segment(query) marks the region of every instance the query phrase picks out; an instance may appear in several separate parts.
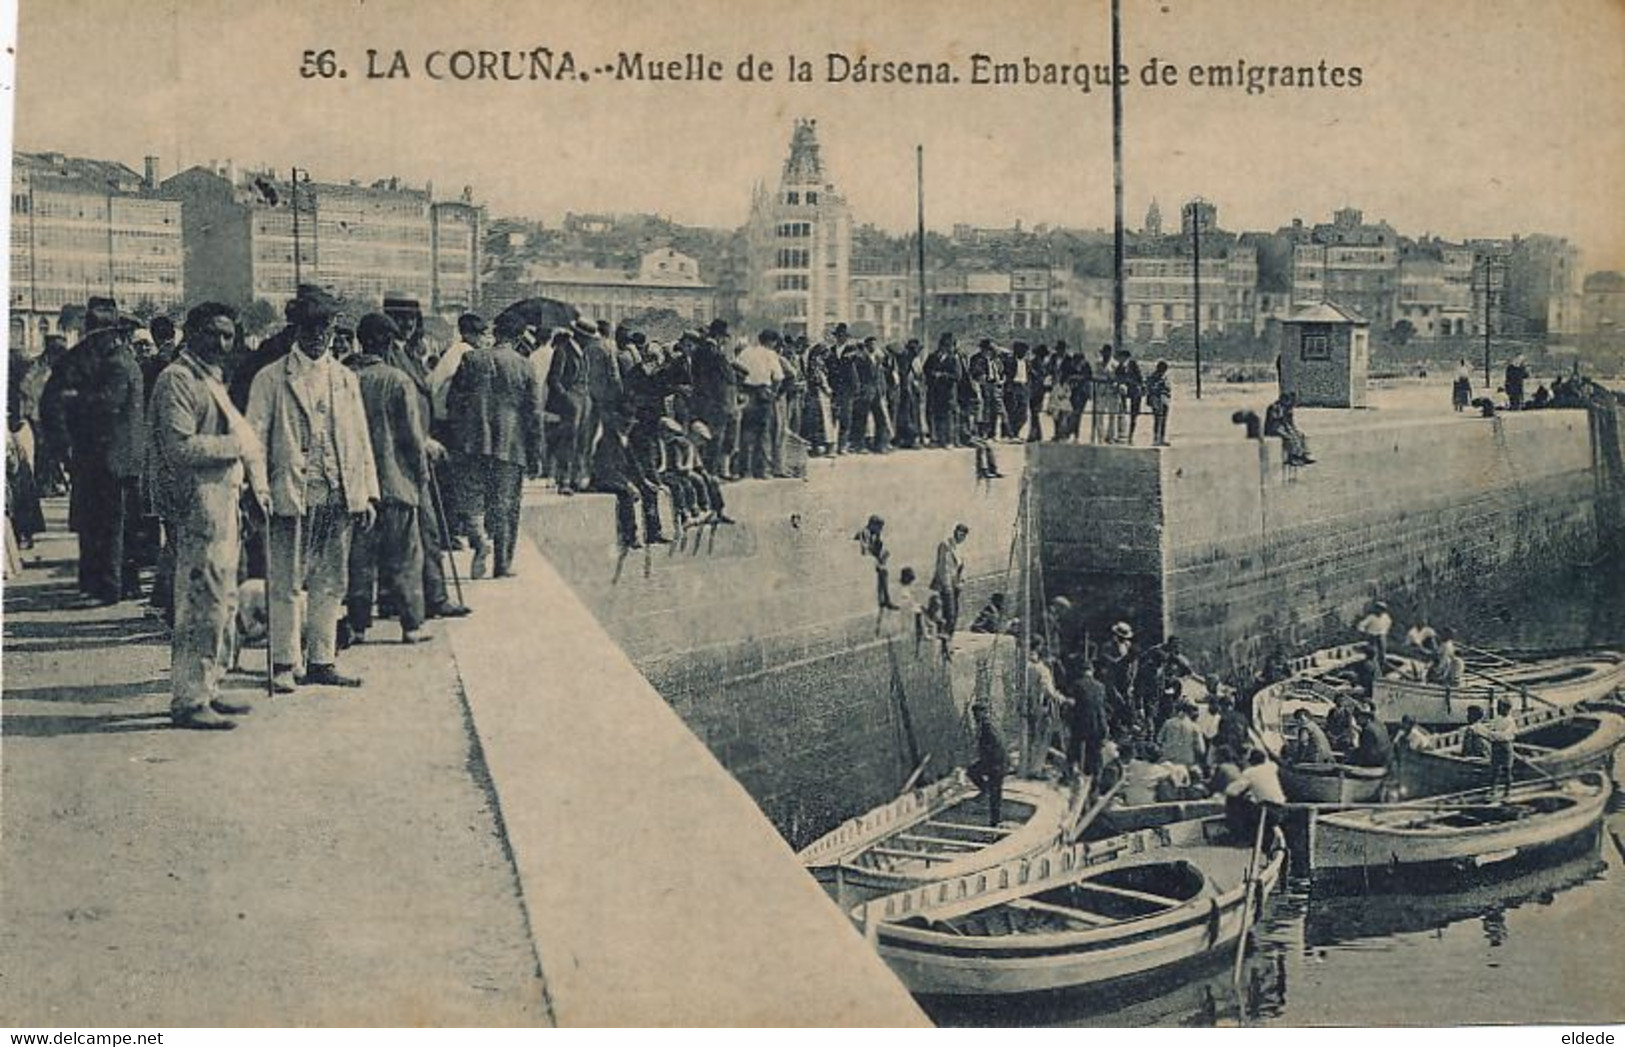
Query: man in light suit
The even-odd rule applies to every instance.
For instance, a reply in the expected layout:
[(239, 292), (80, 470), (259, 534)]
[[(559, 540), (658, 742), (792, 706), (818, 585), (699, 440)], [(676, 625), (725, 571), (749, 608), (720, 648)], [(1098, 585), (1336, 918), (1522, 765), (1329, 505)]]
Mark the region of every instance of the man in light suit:
[(337, 623), (344, 610), (352, 522), (368, 528), (374, 521), (379, 488), (364, 408), (355, 374), (332, 359), (333, 328), (339, 303), (323, 292), (308, 294), (296, 320), (295, 347), (285, 358), (264, 368), (252, 381), (247, 417), (266, 452), (270, 492), (268, 591), (272, 630), (273, 690), (290, 694), (298, 684), (360, 687), (361, 679), (340, 673), (336, 666)]

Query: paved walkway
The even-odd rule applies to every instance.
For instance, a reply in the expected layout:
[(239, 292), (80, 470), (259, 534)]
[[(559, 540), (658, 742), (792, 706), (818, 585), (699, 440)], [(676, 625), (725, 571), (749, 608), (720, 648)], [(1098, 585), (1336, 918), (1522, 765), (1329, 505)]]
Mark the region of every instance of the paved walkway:
[[(73, 597), (75, 541), (61, 531), (61, 505), (54, 505), (56, 527), (24, 561), (34, 564), (5, 588), (0, 847), (0, 1025), (71, 1026), (402, 1025), (531, 1025), (551, 1021), (521, 900), (470, 740), (450, 645), (443, 636), (416, 648), (371, 643), (342, 655), (343, 666), (368, 680), (359, 692), (320, 688), (260, 703), (235, 732), (176, 731), (167, 726), (169, 649), (163, 628), (132, 602), (101, 610), (64, 610)], [(233, 691), (257, 695), (261, 677), (231, 677)], [(244, 652), (245, 664), (260, 665), (261, 649)]]
[[(341, 655), (342, 668), (366, 677), (361, 690), (317, 688), (266, 700), (260, 674), (231, 676), (229, 689), (260, 701), (238, 730), (221, 734), (169, 728), (166, 633), (136, 605), (72, 611), (75, 541), (62, 533), (59, 503), (53, 527), (5, 593), (0, 845), (0, 1026), (435, 1025), (927, 1025), (923, 1014), (853, 927), (826, 898), (747, 795), (628, 662), (539, 553), (521, 542), (519, 580), (467, 583), (473, 618), (431, 625), (436, 641), (415, 648), (374, 641)], [(245, 652), (245, 664), (259, 667), (264, 649)]]

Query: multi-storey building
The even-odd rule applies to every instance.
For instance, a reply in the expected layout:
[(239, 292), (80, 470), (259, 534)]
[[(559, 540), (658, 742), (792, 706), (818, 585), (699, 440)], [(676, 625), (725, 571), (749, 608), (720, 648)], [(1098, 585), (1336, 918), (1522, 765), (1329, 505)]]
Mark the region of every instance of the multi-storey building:
[(1582, 332), (1586, 334), (1618, 337), (1625, 334), (1625, 276), (1616, 271), (1601, 271), (1588, 274), (1583, 281)]
[(834, 323), (851, 319), (850, 278), (852, 223), (847, 204), (827, 178), (819, 151), (815, 121), (802, 119), (794, 125), (789, 152), (777, 189), (771, 192), (759, 185), (754, 193), (748, 231), (748, 291), (745, 308), (746, 315), (773, 323), (786, 333), (817, 336)]
[(1409, 323), (1413, 337), (1423, 340), (1471, 335), (1478, 330), (1475, 321), (1473, 285), (1476, 258), (1473, 249), (1435, 239), (1427, 239), (1415, 242), (1403, 241), (1399, 253), (1397, 300), (1393, 308), (1394, 324)]
[(62, 307), (84, 303), (91, 296), (113, 296), (125, 310), (174, 311), (185, 301), (181, 207), (152, 195), (158, 159), (148, 157), (146, 177), (117, 162), (68, 157), (58, 153), (18, 153), (14, 154), (12, 197), (10, 317), (12, 343), (30, 353), (39, 352), (46, 334), (55, 332)]
[(1304, 236), (1301, 223), (1294, 222), (1294, 232), (1299, 234), (1293, 250), (1293, 296), (1295, 305), (1332, 301), (1370, 321), (1375, 330), (1386, 330), (1393, 325), (1399, 296), (1399, 236), (1387, 222), (1366, 223), (1360, 210), (1346, 207), (1334, 213), (1333, 222), (1318, 224)]
[[(1253, 332), (1258, 276), (1257, 250), (1217, 227), (1217, 207), (1204, 200), (1192, 200), (1181, 209), (1181, 230), (1178, 236), (1142, 234), (1124, 265), (1125, 334), (1141, 346), (1165, 342), (1176, 329), (1191, 329), (1199, 320), (1203, 333)], [(1200, 317), (1196, 316), (1198, 280), (1200, 284)]]
[(526, 269), (527, 295), (558, 299), (576, 307), (587, 318), (617, 323), (658, 310), (669, 309), (694, 326), (704, 325), (716, 316), (716, 288), (702, 281), (696, 260), (667, 247), (643, 254), (637, 270), (581, 266), (533, 265)]
[(1542, 234), (1513, 238), (1507, 261), (1507, 287), (1505, 309), (1510, 323), (1519, 329), (1514, 333), (1563, 335), (1578, 334), (1581, 326), (1581, 262), (1579, 249), (1565, 239)]
[(189, 168), (164, 182), (158, 193), (180, 203), (185, 236), (188, 296), (195, 300), (210, 298), (241, 306), (258, 299), (277, 304), (293, 296), (297, 283), (317, 283), (338, 295), (377, 304), (386, 294), (397, 293), (417, 298), (430, 311), (451, 316), (478, 300), (483, 213), (466, 187), (458, 200), (435, 201), (431, 188), (413, 189), (392, 178), (367, 185), (312, 182), (300, 172), (297, 180), (279, 178), (275, 171), (238, 172), (234, 165)]

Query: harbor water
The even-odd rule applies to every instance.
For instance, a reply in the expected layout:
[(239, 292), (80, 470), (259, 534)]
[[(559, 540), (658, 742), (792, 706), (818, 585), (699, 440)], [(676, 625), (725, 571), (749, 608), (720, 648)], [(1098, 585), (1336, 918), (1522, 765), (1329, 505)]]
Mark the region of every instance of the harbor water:
[[(933, 1019), (944, 1025), (1141, 1026), (1364, 1026), (1465, 1024), (1599, 1023), (1625, 1020), (1617, 979), (1625, 951), (1625, 809), (1617, 798), (1601, 832), (1588, 846), (1554, 864), (1479, 882), (1434, 882), (1397, 890), (1340, 886), (1335, 893), (1294, 874), (1263, 911), (1238, 982), (1228, 958), (1143, 981), (1002, 1005), (976, 1004), (927, 1005)], [(1520, 649), (1607, 647), (1625, 650), (1625, 558), (1618, 554), (1525, 589), (1488, 598), (1457, 632), (1481, 646)], [(1623, 781), (1625, 765), (1615, 753), (1614, 781)]]

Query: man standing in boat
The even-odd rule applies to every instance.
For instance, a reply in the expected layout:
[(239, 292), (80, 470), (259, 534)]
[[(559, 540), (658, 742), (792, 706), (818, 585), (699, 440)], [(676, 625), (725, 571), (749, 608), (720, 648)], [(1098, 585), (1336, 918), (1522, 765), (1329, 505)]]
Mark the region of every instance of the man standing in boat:
[(972, 706), (976, 729), (977, 760), (967, 768), (967, 776), (989, 800), (989, 827), (998, 827), (1002, 820), (1002, 790), (1007, 768), (1007, 754), (1005, 742), (993, 723), (988, 704), (978, 699)]
[(1489, 790), (1492, 799), (1497, 785), (1503, 786), (1503, 795), (1509, 795), (1512, 784), (1512, 768), (1514, 757), (1513, 745), (1517, 732), (1517, 725), (1512, 715), (1512, 700), (1503, 697), (1496, 701), (1496, 715), (1480, 724), (1474, 725), (1469, 729), (1475, 730), (1488, 742), (1490, 775)]

